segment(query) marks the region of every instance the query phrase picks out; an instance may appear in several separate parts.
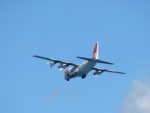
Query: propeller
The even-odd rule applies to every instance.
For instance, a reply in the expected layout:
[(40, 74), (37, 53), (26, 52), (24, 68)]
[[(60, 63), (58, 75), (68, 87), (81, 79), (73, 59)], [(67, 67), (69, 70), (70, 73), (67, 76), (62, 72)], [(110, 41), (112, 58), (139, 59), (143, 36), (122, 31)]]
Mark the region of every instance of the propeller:
[(95, 75), (95, 78), (99, 77), (97, 76), (99, 75)]
[(46, 62), (46, 64), (50, 64), (50, 62)]
[(52, 65), (53, 66), (51, 62), (46, 62), (46, 64), (50, 65), (50, 69), (52, 69)]

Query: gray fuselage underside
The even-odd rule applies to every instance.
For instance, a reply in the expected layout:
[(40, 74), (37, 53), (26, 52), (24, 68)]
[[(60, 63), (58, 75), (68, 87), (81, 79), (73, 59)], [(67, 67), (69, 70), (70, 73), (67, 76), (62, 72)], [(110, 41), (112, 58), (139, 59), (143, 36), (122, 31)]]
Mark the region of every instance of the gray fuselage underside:
[(75, 72), (77, 77), (78, 75), (79, 77), (87, 75), (96, 64), (98, 62), (96, 60), (93, 60), (85, 62), (84, 63), (79, 65), (76, 69)]

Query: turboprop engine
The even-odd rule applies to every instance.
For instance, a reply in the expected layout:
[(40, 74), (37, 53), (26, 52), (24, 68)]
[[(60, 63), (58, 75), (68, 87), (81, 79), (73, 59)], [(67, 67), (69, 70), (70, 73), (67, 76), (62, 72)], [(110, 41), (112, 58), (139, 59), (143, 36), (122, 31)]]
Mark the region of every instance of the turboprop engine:
[(103, 71), (96, 71), (92, 74), (95, 75), (99, 75), (103, 73)]
[(53, 66), (58, 62), (52, 61), (51, 62), (47, 62), (47, 64), (50, 64), (50, 68), (52, 68), (52, 66)]
[(64, 69), (69, 65), (61, 63), (58, 67), (60, 70)]

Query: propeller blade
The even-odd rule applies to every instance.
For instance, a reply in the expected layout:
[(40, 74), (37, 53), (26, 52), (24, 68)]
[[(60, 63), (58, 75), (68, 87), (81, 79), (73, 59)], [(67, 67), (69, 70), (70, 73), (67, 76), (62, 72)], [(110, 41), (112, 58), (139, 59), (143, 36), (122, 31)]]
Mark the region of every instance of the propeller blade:
[(50, 64), (50, 62), (46, 62), (46, 64)]

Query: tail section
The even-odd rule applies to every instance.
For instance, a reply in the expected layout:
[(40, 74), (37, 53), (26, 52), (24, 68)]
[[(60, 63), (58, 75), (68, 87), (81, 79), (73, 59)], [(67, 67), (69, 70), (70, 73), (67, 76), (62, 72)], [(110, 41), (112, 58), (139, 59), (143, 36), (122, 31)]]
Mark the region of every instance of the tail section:
[(99, 49), (99, 46), (98, 41), (95, 45), (94, 52), (93, 50), (93, 55), (92, 59), (94, 60), (99, 59), (99, 54), (98, 56), (99, 51), (98, 53)]
[(97, 62), (97, 63), (110, 64), (112, 65), (113, 63), (108, 62), (100, 60), (99, 59), (98, 54), (99, 56), (98, 52), (99, 54), (98, 50), (99, 52), (99, 46), (98, 41), (95, 45), (95, 47), (93, 53), (93, 57), (92, 58), (80, 57), (78, 56), (77, 58), (89, 61), (96, 60)]

